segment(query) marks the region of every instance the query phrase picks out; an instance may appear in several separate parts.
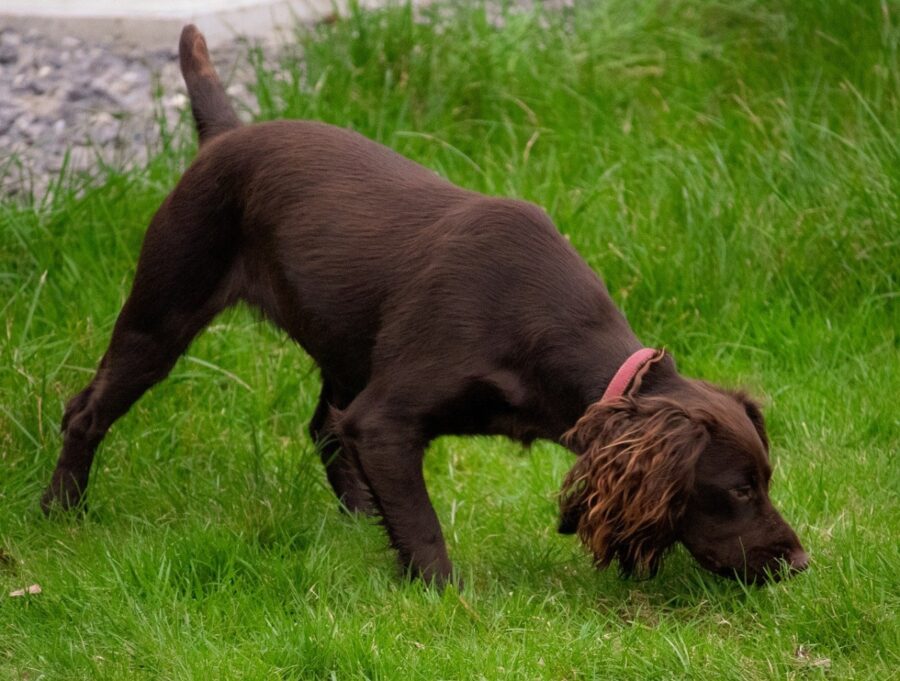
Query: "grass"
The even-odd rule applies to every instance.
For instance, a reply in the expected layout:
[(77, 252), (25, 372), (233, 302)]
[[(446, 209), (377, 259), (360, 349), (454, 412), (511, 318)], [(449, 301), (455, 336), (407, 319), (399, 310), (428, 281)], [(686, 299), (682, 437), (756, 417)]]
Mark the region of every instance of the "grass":
[[(319, 390), (316, 368), (286, 337), (240, 308), (224, 314), (196, 341), (171, 375), (113, 428), (97, 455), (88, 517), (43, 519), (36, 504), (61, 445), (57, 429), (64, 401), (88, 381), (128, 289), (145, 225), (194, 152), (187, 125), (172, 133), (146, 167), (127, 172), (108, 169), (88, 183), (64, 174), (47, 199), (0, 207), (0, 603), (0, 678), (219, 678), (888, 679), (900, 668), (900, 446), (897, 277), (900, 266), (900, 70), (898, 64), (900, 6), (886, 0), (738, 0), (726, 4), (700, 0), (603, 0), (556, 13), (448, 5), (425, 11), (421, 22), (405, 7), (349, 16), (298, 35), (296, 51), (274, 65), (253, 51), (261, 118), (310, 117), (357, 129), (470, 188), (540, 202), (605, 281), (644, 342), (668, 346), (686, 374), (749, 388), (765, 401), (776, 467), (772, 494), (813, 555), (812, 569), (791, 582), (750, 589), (703, 573), (680, 548), (653, 581), (623, 581), (612, 571), (597, 573), (574, 540), (555, 535), (555, 493), (571, 460), (559, 447), (545, 442), (527, 450), (498, 438), (441, 439), (428, 452), (426, 475), (465, 589), (437, 593), (400, 579), (379, 527), (338, 514), (305, 428)], [(8, 599), (9, 590), (40, 583), (41, 595)]]

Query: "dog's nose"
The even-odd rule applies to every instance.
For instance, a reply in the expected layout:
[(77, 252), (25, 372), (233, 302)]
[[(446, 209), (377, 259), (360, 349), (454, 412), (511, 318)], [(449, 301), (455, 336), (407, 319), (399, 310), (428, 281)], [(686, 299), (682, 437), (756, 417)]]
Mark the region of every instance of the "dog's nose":
[(801, 572), (807, 568), (809, 563), (809, 555), (801, 548), (797, 548), (791, 550), (787, 557), (791, 572)]

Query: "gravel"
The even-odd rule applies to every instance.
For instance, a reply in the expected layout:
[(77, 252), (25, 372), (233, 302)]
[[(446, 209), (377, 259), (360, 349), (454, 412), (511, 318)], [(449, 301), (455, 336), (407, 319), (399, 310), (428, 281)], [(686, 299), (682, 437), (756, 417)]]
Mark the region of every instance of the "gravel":
[[(25, 196), (31, 191), (39, 198), (66, 163), (70, 172), (93, 175), (105, 164), (123, 168), (142, 163), (159, 138), (159, 116), (164, 117), (171, 130), (189, 104), (178, 67), (175, 35), (172, 49), (150, 51), (112, 42), (103, 44), (87, 43), (71, 36), (52, 41), (35, 29), (23, 33), (6, 28), (0, 30), (0, 197)], [(248, 109), (252, 99), (249, 87), (254, 75), (246, 59), (238, 59), (247, 52), (243, 44), (236, 42), (216, 49), (213, 57), (230, 95)]]
[[(142, 164), (159, 139), (161, 116), (171, 130), (189, 105), (177, 62), (177, 36), (173, 36), (171, 49), (149, 50), (115, 42), (89, 43), (74, 37), (52, 40), (36, 29), (20, 32), (8, 27), (0, 29), (0, 198), (35, 196), (40, 199), (64, 166), (73, 174), (92, 176), (105, 166), (121, 168)], [(245, 43), (237, 40), (215, 49), (212, 56), (228, 92), (240, 112), (256, 113), (255, 103), (250, 90), (254, 78)], [(500, 4), (489, 4), (489, 20), (498, 25), (505, 23)], [(542, 8), (555, 10), (571, 6), (574, 0), (543, 0)], [(516, 0), (513, 5), (522, 11), (533, 7), (537, 0)], [(271, 46), (264, 51), (267, 64), (278, 54)]]

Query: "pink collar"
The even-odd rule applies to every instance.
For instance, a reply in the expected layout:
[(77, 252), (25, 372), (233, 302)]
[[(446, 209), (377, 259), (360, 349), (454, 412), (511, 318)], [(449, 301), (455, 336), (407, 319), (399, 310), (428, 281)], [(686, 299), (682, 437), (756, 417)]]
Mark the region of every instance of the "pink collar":
[(658, 350), (650, 348), (642, 348), (627, 358), (617, 371), (602, 396), (601, 401), (604, 401), (622, 396), (639, 370), (657, 355)]

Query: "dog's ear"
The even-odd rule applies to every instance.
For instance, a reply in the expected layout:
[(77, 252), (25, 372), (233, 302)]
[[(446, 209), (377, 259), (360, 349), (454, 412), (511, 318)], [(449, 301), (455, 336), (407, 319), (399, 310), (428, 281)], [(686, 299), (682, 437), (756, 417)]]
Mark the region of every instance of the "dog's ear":
[(561, 530), (573, 528), (594, 557), (595, 564), (603, 569), (616, 559), (623, 574), (654, 575), (665, 553), (675, 541), (675, 528), (684, 510), (698, 457), (709, 442), (709, 432), (705, 424), (668, 399), (660, 397), (623, 397), (612, 401), (593, 404), (566, 437), (567, 444), (580, 455), (566, 479), (561, 494)]
[(759, 404), (743, 392), (739, 392), (735, 396), (743, 405), (747, 415), (758, 434), (767, 452), (769, 451), (769, 440), (767, 434), (764, 418)]

